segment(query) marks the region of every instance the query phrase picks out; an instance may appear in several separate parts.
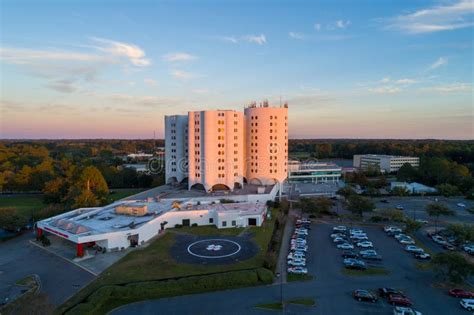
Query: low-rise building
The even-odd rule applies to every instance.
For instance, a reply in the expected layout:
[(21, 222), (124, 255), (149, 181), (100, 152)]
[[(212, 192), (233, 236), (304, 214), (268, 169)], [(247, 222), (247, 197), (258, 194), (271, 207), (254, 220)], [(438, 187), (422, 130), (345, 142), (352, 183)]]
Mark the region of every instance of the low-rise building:
[(353, 155), (353, 163), (354, 167), (364, 170), (366, 170), (372, 167), (381, 171), (385, 173), (393, 173), (398, 171), (403, 165), (407, 163), (411, 165), (416, 168), (419, 167), (419, 157), (399, 156), (387, 155), (369, 154), (364, 155)]
[(338, 182), (341, 178), (342, 168), (335, 164), (331, 163), (310, 162), (290, 161), (288, 163), (288, 182), (291, 183), (303, 182), (304, 183), (317, 183)]
[(39, 237), (45, 232), (53, 234), (76, 244), (78, 258), (84, 256), (84, 246), (98, 246), (109, 251), (122, 250), (129, 247), (142, 245), (160, 233), (165, 229), (179, 226), (208, 225), (214, 225), (218, 228), (225, 228), (255, 226), (261, 226), (267, 217), (267, 207), (265, 202), (246, 202), (220, 203), (219, 198), (192, 198), (185, 201), (181, 200), (148, 198), (148, 200), (122, 200), (103, 207), (81, 208), (37, 222), (37, 232)]
[(422, 193), (436, 193), (438, 189), (428, 186), (424, 185), (420, 183), (414, 182), (410, 183), (404, 182), (392, 182), (391, 185), (391, 190), (395, 189), (396, 188), (400, 188), (404, 189), (408, 192), (417, 194)]

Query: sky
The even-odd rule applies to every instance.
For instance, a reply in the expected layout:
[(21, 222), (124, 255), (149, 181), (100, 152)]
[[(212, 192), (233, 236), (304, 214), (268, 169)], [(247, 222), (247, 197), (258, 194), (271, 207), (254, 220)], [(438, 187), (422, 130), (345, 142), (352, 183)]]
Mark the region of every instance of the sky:
[(222, 109), (241, 110), (252, 101), (260, 102), (266, 99), (277, 107), (282, 101), (289, 104), (289, 138), (321, 138), (474, 139), (474, 91), (473, 82), (474, 0), (411, 0), (383, 1), (377, 0), (269, 1), (45, 1), (1, 0), (0, 8), (0, 139), (147, 138), (163, 138), (164, 115), (184, 114), (191, 110)]

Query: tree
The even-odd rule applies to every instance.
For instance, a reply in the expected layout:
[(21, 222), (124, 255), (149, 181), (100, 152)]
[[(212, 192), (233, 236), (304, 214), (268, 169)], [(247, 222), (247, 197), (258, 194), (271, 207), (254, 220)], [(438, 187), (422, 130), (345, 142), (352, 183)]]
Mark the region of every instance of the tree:
[(388, 209), (387, 208), (378, 210), (377, 211), (380, 215), (381, 216), (388, 219), (388, 220), (396, 222), (402, 222), (404, 219), (404, 215), (402, 211), (395, 209)]
[(437, 232), (437, 227), (438, 221), (440, 216), (444, 215), (445, 216), (454, 216), (455, 214), (456, 213), (445, 205), (440, 203), (431, 203), (426, 206), (426, 208), (429, 216), (431, 217), (435, 217), (435, 229)]
[(16, 208), (0, 208), (0, 228), (4, 229), (8, 231), (17, 231), (25, 226), (28, 222), (28, 218), (20, 213)]
[(473, 226), (469, 224), (451, 224), (447, 227), (447, 231), (451, 233), (457, 238), (457, 242), (458, 244), (462, 244), (466, 242), (474, 242), (474, 226)]
[(88, 166), (83, 170), (78, 178), (70, 189), (67, 198), (69, 203), (74, 205), (72, 207), (86, 207), (97, 206), (106, 203), (106, 198), (109, 192), (107, 184), (104, 178), (98, 169), (93, 166)]
[(409, 163), (404, 163), (400, 168), (397, 173), (397, 180), (405, 182), (412, 182), (416, 180), (417, 178), (417, 170)]
[(455, 283), (461, 283), (474, 273), (474, 269), (473, 265), (464, 258), (460, 253), (454, 252), (445, 252), (436, 254), (433, 258), (432, 263), (437, 271), (446, 278)]
[(404, 187), (394, 187), (391, 192), (392, 192), (393, 195), (398, 196), (406, 196), (410, 194), (410, 192)]
[(356, 195), (352, 195), (348, 197), (347, 202), (347, 209), (354, 213), (355, 214), (362, 216), (364, 212), (368, 212), (372, 211), (375, 207), (373, 202), (368, 198)]
[(422, 223), (417, 221), (410, 218), (406, 218), (405, 221), (405, 232), (408, 233), (414, 232), (418, 230), (422, 227)]
[(339, 189), (336, 193), (345, 197), (346, 198), (347, 198), (351, 195), (355, 195), (356, 193), (354, 189), (351, 186), (347, 185), (344, 187)]
[(460, 190), (455, 186), (447, 183), (445, 184), (441, 184), (436, 186), (436, 188), (440, 194), (446, 197), (457, 196), (461, 194)]

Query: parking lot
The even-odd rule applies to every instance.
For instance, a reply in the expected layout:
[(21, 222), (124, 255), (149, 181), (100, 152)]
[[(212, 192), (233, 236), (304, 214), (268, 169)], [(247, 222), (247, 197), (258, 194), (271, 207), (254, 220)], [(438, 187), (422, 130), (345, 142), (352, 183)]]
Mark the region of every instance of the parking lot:
[(409, 253), (404, 250), (404, 246), (400, 244), (393, 238), (386, 235), (380, 227), (374, 227), (364, 226), (360, 227), (366, 232), (370, 240), (374, 242), (375, 250), (383, 257), (382, 266), (390, 271), (390, 275), (349, 276), (342, 273), (343, 267), (343, 259), (341, 255), (342, 250), (336, 248), (329, 236), (332, 232), (332, 227), (338, 224), (313, 224), (309, 240), (312, 249), (308, 252), (307, 264), (309, 272), (315, 277), (312, 286), (318, 305), (315, 311), (319, 314), (390, 314), (394, 307), (382, 299), (375, 303), (356, 301), (351, 294), (355, 289), (367, 289), (375, 292), (379, 287), (391, 287), (402, 291), (413, 301), (413, 308), (425, 314), (467, 314), (459, 305), (459, 299), (450, 297), (444, 291), (432, 288), (431, 284), (435, 281), (432, 271), (423, 271), (416, 269), (415, 264), (417, 260)]
[[(429, 217), (426, 211), (426, 206), (430, 203), (436, 202), (437, 199), (439, 203), (445, 203), (448, 207), (456, 212), (456, 216), (448, 216), (440, 217), (440, 220), (448, 223), (474, 223), (474, 214), (469, 213), (468, 209), (474, 207), (474, 202), (470, 200), (467, 200), (461, 197), (453, 197), (449, 198), (441, 197), (427, 197), (416, 196), (412, 197), (387, 197), (373, 198), (373, 200), (377, 209), (391, 208), (395, 208), (398, 206), (402, 206), (405, 214), (411, 218), (413, 218), (430, 221), (434, 219)], [(462, 203), (466, 205), (465, 209), (457, 206), (458, 203)], [(386, 203), (381, 201), (386, 200)]]

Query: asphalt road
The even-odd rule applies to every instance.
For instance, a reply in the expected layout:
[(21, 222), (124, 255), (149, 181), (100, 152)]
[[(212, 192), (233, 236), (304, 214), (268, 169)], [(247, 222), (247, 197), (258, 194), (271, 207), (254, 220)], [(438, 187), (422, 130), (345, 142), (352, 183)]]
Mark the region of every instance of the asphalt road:
[[(403, 290), (412, 300), (415, 308), (425, 314), (441, 314), (445, 315), (466, 314), (459, 306), (459, 300), (448, 296), (443, 291), (430, 287), (435, 277), (431, 271), (420, 271), (414, 267), (415, 259), (409, 254), (404, 251), (402, 246), (392, 238), (388, 237), (380, 228), (370, 227), (363, 227), (379, 253), (383, 256), (383, 266), (391, 271), (390, 275), (379, 276), (352, 277), (341, 274), (342, 262), (339, 251), (331, 242), (329, 236), (332, 224), (316, 224), (312, 229), (309, 238), (310, 251), (307, 260), (309, 272), (315, 277), (312, 281), (304, 282), (292, 282), (283, 285), (283, 299), (311, 297), (315, 299), (317, 304), (316, 308), (308, 308), (293, 306), (288, 307), (285, 313), (294, 314), (310, 313), (315, 314), (391, 314), (393, 307), (381, 300), (374, 304), (355, 301), (351, 296), (352, 291), (360, 288), (374, 290), (380, 287), (389, 286)], [(268, 314), (272, 312), (254, 308), (255, 304), (276, 302), (280, 300), (280, 285), (273, 285), (185, 296), (140, 302), (124, 306), (113, 311), (113, 315), (130, 314), (154, 314), (159, 310), (164, 313), (171, 314)]]
[(42, 286), (42, 292), (46, 293), (50, 298), (52, 303), (56, 305), (61, 304), (80, 289), (95, 278), (91, 273), (87, 272), (73, 264), (29, 243), (29, 241), (35, 236), (30, 232), (0, 244), (0, 297), (6, 296), (15, 282), (29, 275), (35, 274), (39, 276)]

